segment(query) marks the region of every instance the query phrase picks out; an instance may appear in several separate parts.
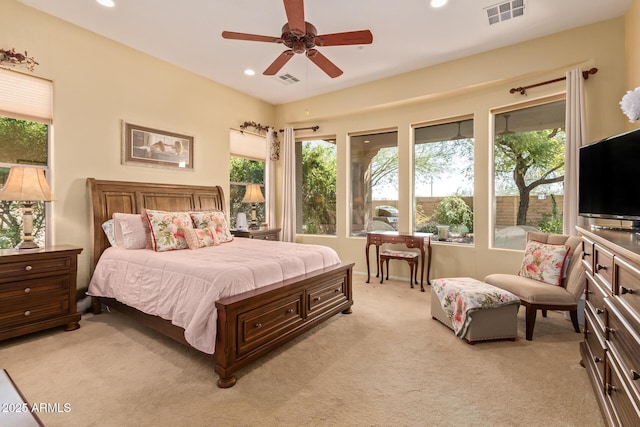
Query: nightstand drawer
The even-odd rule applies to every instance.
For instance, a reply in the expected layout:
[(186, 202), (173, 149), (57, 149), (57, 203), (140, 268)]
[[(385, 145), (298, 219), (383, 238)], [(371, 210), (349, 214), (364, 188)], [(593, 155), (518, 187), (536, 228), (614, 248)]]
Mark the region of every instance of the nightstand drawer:
[(69, 300), (59, 294), (56, 296), (52, 296), (46, 300), (32, 298), (34, 302), (30, 303), (19, 302), (21, 303), (9, 306), (4, 306), (0, 307), (0, 323), (5, 327), (17, 326), (32, 323), (40, 320), (44, 320), (49, 318), (67, 314), (69, 311)]
[[(40, 279), (33, 279), (0, 284), (0, 301), (9, 298), (30, 295), (35, 296), (46, 292), (59, 291), (68, 291), (71, 281), (69, 274), (63, 275), (47, 277)], [(2, 305), (1, 301), (0, 306)]]
[(3, 263), (0, 272), (0, 283), (9, 281), (13, 281), (24, 278), (40, 277), (61, 272), (68, 272), (71, 267), (71, 257), (65, 256), (63, 257), (52, 257), (44, 259), (37, 259), (29, 261), (22, 261)]

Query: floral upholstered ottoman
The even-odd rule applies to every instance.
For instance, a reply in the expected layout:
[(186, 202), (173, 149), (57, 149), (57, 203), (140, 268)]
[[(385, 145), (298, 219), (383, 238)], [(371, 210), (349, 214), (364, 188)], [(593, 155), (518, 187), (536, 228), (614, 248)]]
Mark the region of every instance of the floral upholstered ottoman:
[(472, 344), (478, 341), (502, 339), (509, 339), (513, 341), (517, 338), (517, 314), (520, 303), (519, 298), (512, 293), (472, 278), (466, 277), (444, 278), (431, 280), (431, 310), (432, 318), (439, 321), (454, 331), (457, 336)]

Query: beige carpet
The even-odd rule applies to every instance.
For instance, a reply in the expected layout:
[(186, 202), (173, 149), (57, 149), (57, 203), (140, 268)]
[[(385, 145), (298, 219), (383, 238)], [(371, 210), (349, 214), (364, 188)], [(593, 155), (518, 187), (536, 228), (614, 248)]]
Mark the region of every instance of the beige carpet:
[(58, 329), (0, 342), (0, 369), (5, 367), (30, 402), (70, 404), (70, 413), (40, 413), (46, 426), (295, 426), (299, 425), (342, 426), (597, 426), (603, 424), (586, 372), (579, 364), (580, 337), (560, 313), (550, 313), (548, 318), (539, 317), (532, 342), (524, 340), (524, 308), (519, 312), (519, 337), (517, 341), (485, 342), (472, 346), (455, 337), (451, 331), (430, 317), (429, 292), (422, 293), (401, 281), (365, 284), (362, 276), (354, 276), (354, 313), (338, 316), (238, 373), (238, 382), (232, 389), (218, 389), (211, 360), (133, 323), (119, 313), (83, 316), (80, 330), (65, 332)]

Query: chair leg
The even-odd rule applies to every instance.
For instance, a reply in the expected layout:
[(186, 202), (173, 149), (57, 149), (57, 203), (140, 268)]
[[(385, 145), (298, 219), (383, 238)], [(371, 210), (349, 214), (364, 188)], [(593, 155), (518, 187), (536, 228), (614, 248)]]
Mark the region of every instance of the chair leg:
[(547, 316), (547, 309), (543, 309), (541, 310), (542, 312), (542, 316), (546, 318)]
[(387, 268), (386, 280), (389, 280), (389, 261), (391, 260), (387, 259), (386, 262), (386, 270)]
[(384, 278), (384, 260), (382, 259), (381, 258), (379, 262), (380, 278), (380, 282), (382, 285)]
[(574, 329), (577, 333), (581, 333), (580, 327), (578, 321), (578, 314), (577, 310), (570, 310), (570, 317), (574, 327)]
[(414, 288), (413, 280), (414, 270), (414, 263), (411, 261), (408, 262), (408, 263), (410, 267), (410, 287), (413, 288)]
[(535, 325), (537, 308), (527, 304), (526, 309), (526, 340), (532, 341), (534, 327)]

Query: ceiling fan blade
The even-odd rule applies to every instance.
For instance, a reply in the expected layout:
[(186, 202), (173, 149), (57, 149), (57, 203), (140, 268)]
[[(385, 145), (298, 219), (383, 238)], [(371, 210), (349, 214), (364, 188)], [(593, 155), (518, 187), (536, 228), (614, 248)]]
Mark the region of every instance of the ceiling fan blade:
[(288, 22), (289, 30), (297, 36), (303, 36), (306, 32), (306, 28), (304, 14), (304, 4), (303, 0), (284, 0), (284, 5)]
[(373, 39), (372, 33), (368, 30), (362, 30), (360, 31), (344, 32), (320, 35), (316, 36), (315, 41), (316, 45), (321, 46), (353, 45), (370, 44), (372, 43)]
[(335, 78), (343, 74), (343, 71), (339, 68), (325, 56), (315, 49), (309, 49), (306, 53), (308, 58), (328, 75), (332, 78)]
[(262, 73), (265, 75), (275, 75), (294, 55), (294, 51), (290, 50), (285, 50), (282, 54), (278, 56), (274, 62)]
[(282, 39), (280, 37), (266, 36), (249, 34), (236, 32), (226, 31), (222, 31), (222, 37), (226, 39), (242, 40), (251, 41), (267, 42), (276, 43), (282, 43)]

